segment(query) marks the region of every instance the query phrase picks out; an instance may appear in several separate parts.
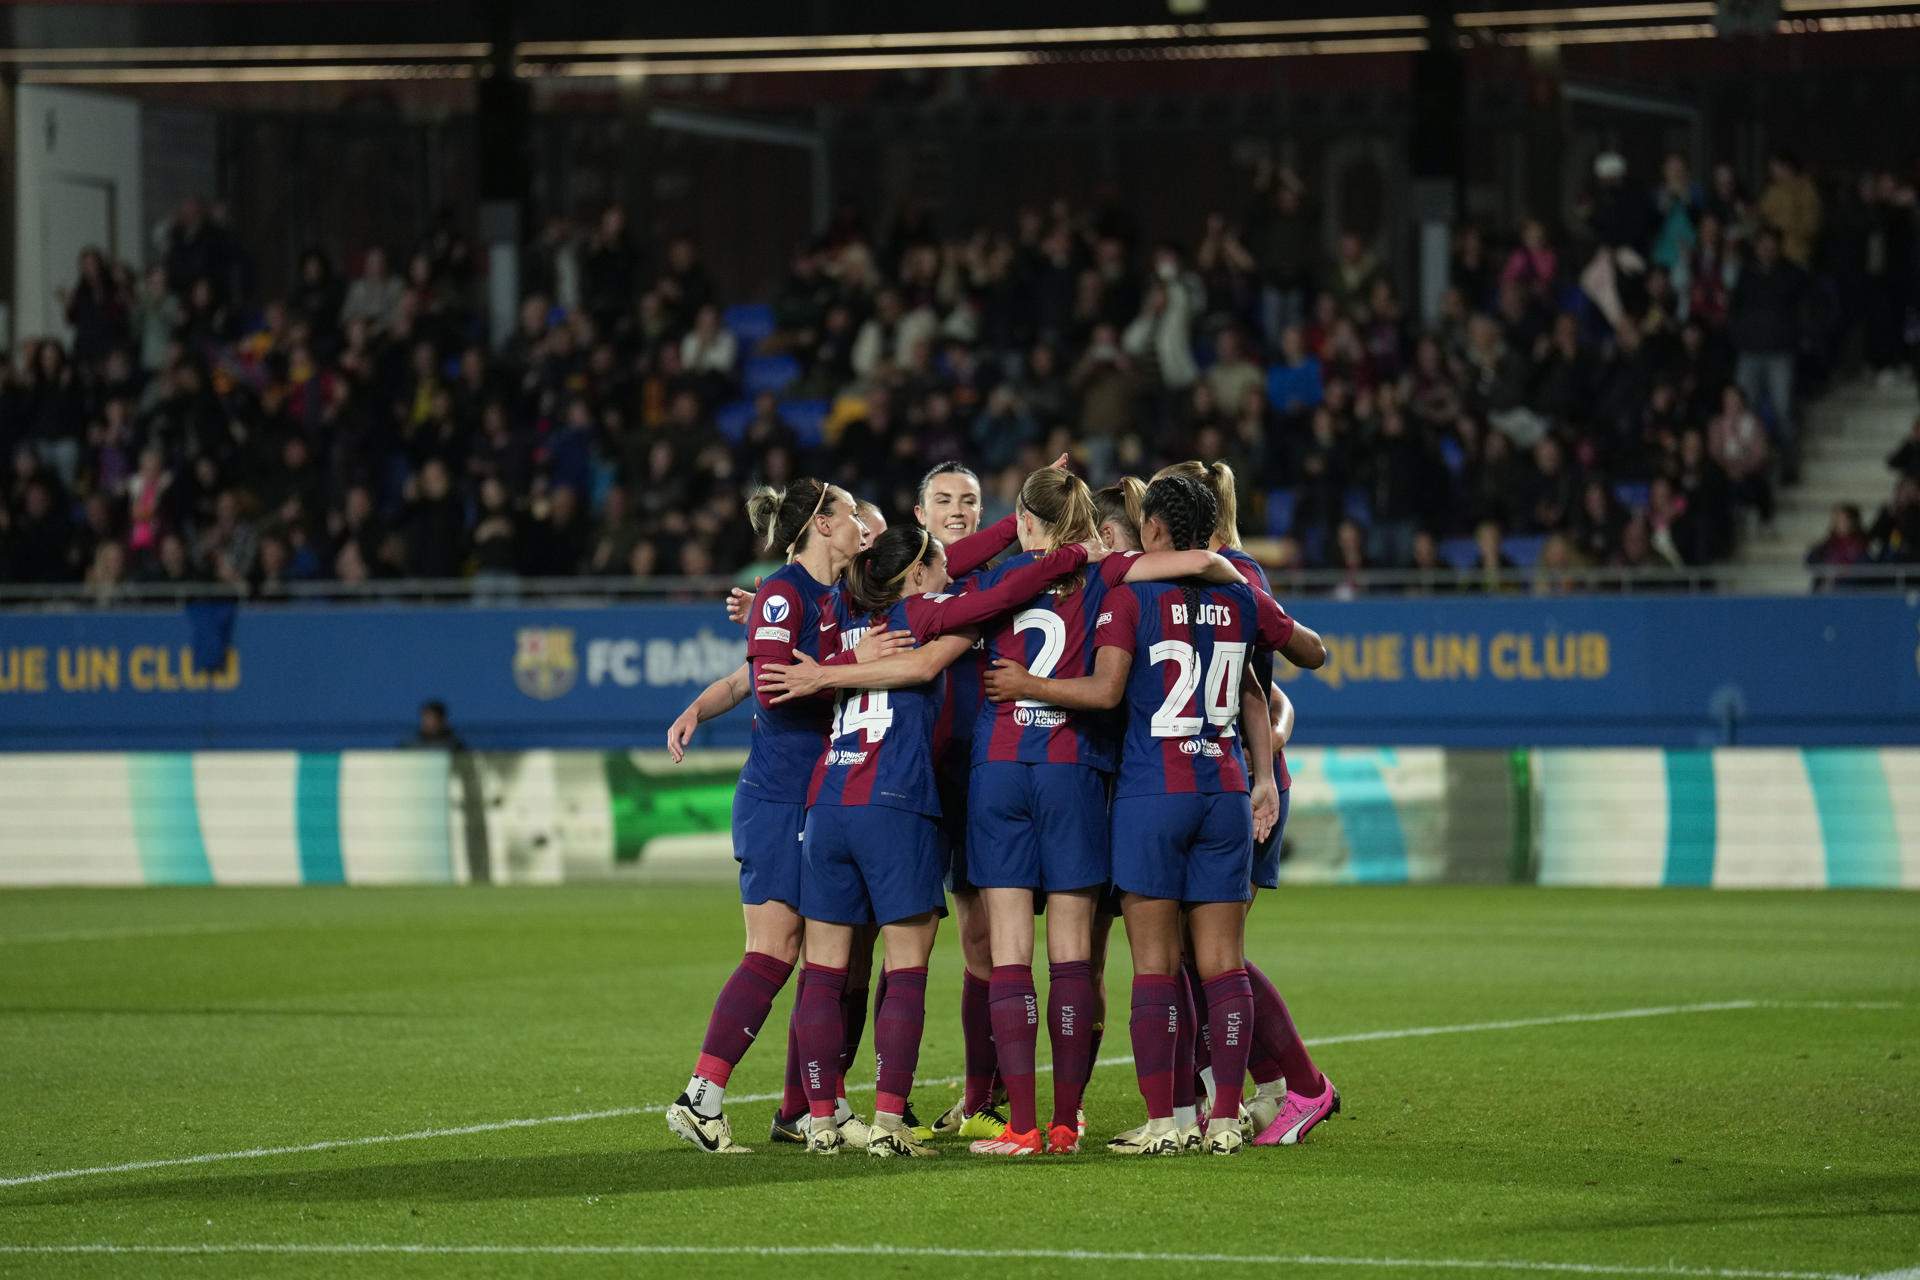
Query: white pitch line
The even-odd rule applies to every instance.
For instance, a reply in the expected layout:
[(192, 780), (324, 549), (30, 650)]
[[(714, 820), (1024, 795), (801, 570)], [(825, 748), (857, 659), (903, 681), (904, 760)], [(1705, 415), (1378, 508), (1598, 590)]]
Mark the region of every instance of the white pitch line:
[[(182, 1156), (31, 1173), (0, 1178), (0, 1189), (59, 1180), (328, 1151), (349, 1148), (465, 1136), (517, 1129), (664, 1113), (666, 1105), (650, 1104), (472, 1124), (468, 1125)], [(1310, 1038), (1304, 1042), (1311, 1047), (1633, 1019), (1794, 1006), (1751, 1000), (1738, 1000), (1555, 1015), (1534, 1018), (1395, 1029)], [(731, 1101), (750, 1103), (778, 1100), (782, 1092), (736, 1095)], [(916, 1079), (916, 1086), (935, 1087), (962, 1083), (961, 1076)], [(1099, 1059), (1098, 1066), (1130, 1065), (1130, 1055)], [(851, 1090), (866, 1091), (871, 1084), (848, 1086)], [(1050, 1063), (1037, 1067), (1042, 1074), (1051, 1070)]]
[(1228, 1264), (1252, 1266), (1446, 1270), (1675, 1278), (1679, 1280), (1864, 1280), (1858, 1274), (1721, 1267), (1715, 1268), (1498, 1259), (1359, 1257), (1308, 1254), (1275, 1255), (1050, 1249), (982, 1249), (905, 1245), (666, 1245), (355, 1244), (247, 1243), (191, 1245), (121, 1245), (100, 1243), (68, 1245), (0, 1245), (0, 1255), (87, 1255), (554, 1256), (615, 1257), (692, 1256), (782, 1258), (787, 1257), (857, 1257), (942, 1258), (981, 1261), (1038, 1260), (1068, 1262), (1146, 1263), (1159, 1265)]

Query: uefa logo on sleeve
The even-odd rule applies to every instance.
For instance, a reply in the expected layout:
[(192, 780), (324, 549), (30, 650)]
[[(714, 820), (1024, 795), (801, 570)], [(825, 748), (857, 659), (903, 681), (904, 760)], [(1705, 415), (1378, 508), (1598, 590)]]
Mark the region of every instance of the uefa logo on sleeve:
[(790, 611), (790, 605), (787, 599), (781, 596), (775, 595), (767, 598), (763, 605), (762, 613), (765, 620), (769, 623), (777, 624), (783, 622), (787, 617)]

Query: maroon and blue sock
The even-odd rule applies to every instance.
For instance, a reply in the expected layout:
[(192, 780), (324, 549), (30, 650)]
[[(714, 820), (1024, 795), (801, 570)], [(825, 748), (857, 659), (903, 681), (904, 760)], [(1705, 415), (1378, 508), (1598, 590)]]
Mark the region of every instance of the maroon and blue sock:
[(1094, 994), (1091, 966), (1087, 961), (1051, 963), (1048, 1008), (1048, 1021), (1054, 1068), (1053, 1126), (1075, 1126), (1092, 1063), (1094, 1028), (1092, 1021)]
[(838, 1068), (844, 1035), (842, 1001), (848, 970), (809, 964), (803, 971), (797, 1019), (800, 1042), (801, 1077), (811, 1115), (828, 1119), (835, 1114), (838, 1092)]
[(1038, 1123), (1035, 1096), (1035, 1064), (1039, 1022), (1037, 996), (1030, 967), (1015, 966), (994, 966), (990, 986), (990, 1015), (1000, 1077), (1008, 1092), (1009, 1122), (1016, 1133), (1032, 1132)]
[(1179, 1018), (1173, 1063), (1172, 1102), (1175, 1109), (1196, 1107), (1197, 1073), (1195, 1062), (1195, 1037), (1197, 1025), (1195, 996), (1196, 986), (1185, 969), (1172, 977), (1179, 1009)]
[(1170, 1119), (1173, 1113), (1175, 1049), (1180, 1021), (1179, 980), (1166, 975), (1136, 975), (1133, 981), (1130, 1030), (1139, 1087), (1150, 1119)]
[(1213, 1066), (1210, 1010), (1205, 987), (1195, 966), (1189, 963), (1183, 967), (1194, 1003), (1194, 1068), (1198, 1077), (1197, 1090), (1202, 1095), (1208, 1091), (1206, 1081)]
[(1253, 993), (1246, 969), (1236, 968), (1217, 975), (1203, 984), (1203, 993), (1209, 1009), (1215, 1085), (1212, 1119), (1238, 1120), (1253, 1038), (1255, 1017)]
[[(797, 991), (791, 1010), (788, 1027), (786, 1071), (783, 1094), (778, 1114), (781, 1118), (791, 1120), (808, 1112), (808, 1102), (802, 1081), (799, 1024), (800, 997)], [(806, 980), (803, 968), (800, 984), (803, 990)]]
[[(845, 1082), (855, 1062), (866, 1025), (869, 991), (866, 986), (848, 989), (842, 995), (845, 1040), (838, 1069), (838, 1094), (845, 1097)], [(876, 1027), (878, 1018), (876, 1005)], [(884, 975), (881, 981), (884, 988)]]
[(963, 1115), (971, 1115), (987, 1109), (991, 1102), (997, 1065), (990, 1008), (990, 983), (977, 977), (969, 970), (964, 975), (961, 1008), (965, 1072)]
[(1103, 977), (1093, 982), (1092, 1022), (1086, 1078), (1083, 1082), (1083, 1087), (1090, 1082), (1091, 1075), (1098, 1063), (1104, 1035), (1104, 1027), (1107, 1011)]
[(877, 1111), (902, 1116), (910, 1093), (924, 1027), (927, 968), (919, 965), (883, 975), (884, 994), (876, 1014), (875, 1029)]
[(1315, 1097), (1325, 1089), (1324, 1078), (1314, 1063), (1282, 997), (1268, 977), (1256, 966), (1250, 963), (1246, 967), (1253, 993), (1254, 1009), (1254, 1047), (1249, 1066), (1257, 1083), (1270, 1084), (1284, 1077), (1291, 1091)]
[(792, 972), (793, 965), (761, 953), (747, 951), (717, 997), (697, 1061), (696, 1075), (724, 1088), (732, 1070), (748, 1050), (766, 1020), (774, 1000)]

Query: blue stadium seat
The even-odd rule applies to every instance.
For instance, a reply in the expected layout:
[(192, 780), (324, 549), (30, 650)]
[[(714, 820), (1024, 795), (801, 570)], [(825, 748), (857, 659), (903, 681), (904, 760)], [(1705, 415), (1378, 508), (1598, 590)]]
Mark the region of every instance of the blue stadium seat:
[(1621, 482), (1614, 485), (1613, 492), (1616, 501), (1630, 510), (1644, 509), (1648, 505), (1650, 497), (1650, 486), (1643, 482)]
[(723, 326), (734, 335), (742, 351), (750, 354), (775, 331), (776, 323), (773, 306), (761, 303), (743, 303), (729, 306), (723, 310)]
[(1297, 490), (1289, 488), (1275, 488), (1266, 493), (1266, 529), (1269, 536), (1280, 537), (1289, 535), (1292, 531), (1298, 497)]
[(778, 394), (801, 377), (802, 371), (800, 363), (790, 355), (749, 357), (745, 362), (743, 369), (743, 388), (748, 396), (756, 396), (765, 392)]
[(817, 448), (824, 442), (824, 425), (831, 411), (831, 402), (826, 400), (788, 400), (780, 403), (779, 410), (782, 418), (793, 430), (804, 448)]
[(738, 443), (754, 417), (755, 409), (754, 400), (740, 399), (725, 404), (716, 411), (715, 418), (716, 425), (722, 434), (732, 443)]
[(1456, 537), (1442, 540), (1437, 547), (1438, 554), (1445, 562), (1457, 569), (1467, 569), (1473, 567), (1479, 557), (1475, 541), (1469, 537)]
[(1458, 441), (1449, 436), (1442, 436), (1439, 442), (1439, 452), (1443, 462), (1451, 474), (1458, 476), (1462, 471), (1465, 461), (1464, 450)]
[(1344, 497), (1343, 512), (1345, 518), (1352, 520), (1363, 529), (1370, 529), (1372, 522), (1372, 515), (1369, 498), (1363, 489), (1355, 487), (1347, 490)]
[(1539, 560), (1546, 540), (1544, 536), (1537, 535), (1511, 536), (1502, 540), (1502, 551), (1518, 568), (1525, 569), (1533, 567)]

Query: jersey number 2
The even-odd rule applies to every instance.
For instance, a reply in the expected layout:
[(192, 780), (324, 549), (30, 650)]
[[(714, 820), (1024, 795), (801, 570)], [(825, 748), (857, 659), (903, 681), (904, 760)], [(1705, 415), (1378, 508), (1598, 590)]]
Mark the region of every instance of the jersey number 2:
[(1150, 734), (1156, 738), (1191, 737), (1200, 734), (1207, 723), (1216, 727), (1220, 737), (1232, 737), (1239, 712), (1241, 677), (1245, 665), (1247, 645), (1243, 642), (1214, 642), (1205, 680), (1205, 696), (1202, 702), (1203, 715), (1185, 714), (1201, 684), (1198, 656), (1192, 644), (1179, 640), (1162, 640), (1151, 645), (1147, 655), (1153, 664), (1172, 662), (1177, 665), (1175, 683), (1150, 721)]
[[(1015, 617), (1013, 628), (1016, 635), (1029, 630), (1041, 631), (1041, 648), (1029, 669), (1032, 675), (1042, 679), (1051, 677), (1065, 649), (1067, 640), (1066, 624), (1059, 615), (1048, 609), (1037, 608), (1024, 611)], [(1044, 701), (1031, 699), (1019, 699), (1015, 706), (1033, 708), (1052, 706)]]

